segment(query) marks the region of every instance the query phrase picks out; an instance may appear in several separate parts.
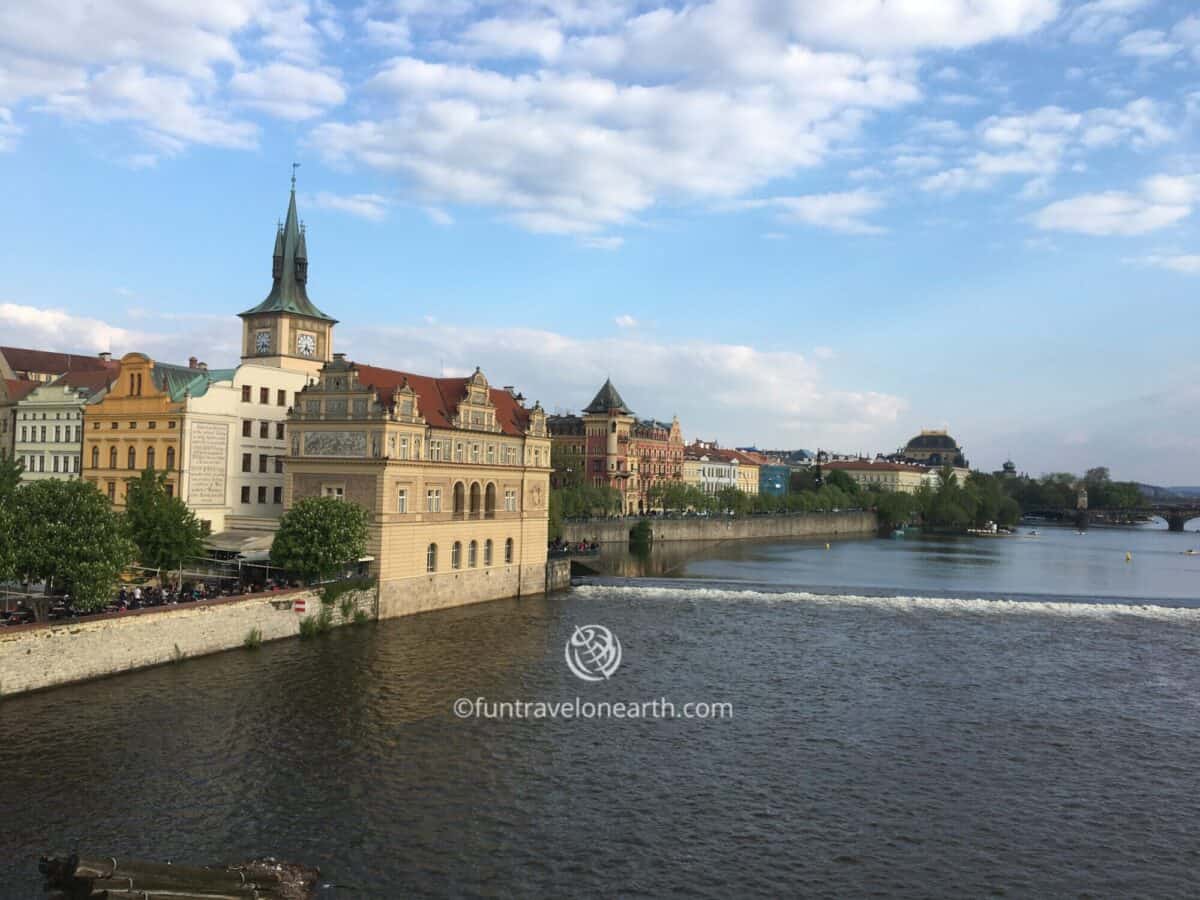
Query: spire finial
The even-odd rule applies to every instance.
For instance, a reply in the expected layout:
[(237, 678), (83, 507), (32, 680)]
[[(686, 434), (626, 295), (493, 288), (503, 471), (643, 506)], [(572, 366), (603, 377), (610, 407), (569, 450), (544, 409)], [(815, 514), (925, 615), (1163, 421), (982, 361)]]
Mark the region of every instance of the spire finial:
[(294, 192), (296, 182), (296, 169), (300, 167), (301, 164), (297, 162), (293, 162), (291, 165), (292, 169), (291, 182), (291, 187)]

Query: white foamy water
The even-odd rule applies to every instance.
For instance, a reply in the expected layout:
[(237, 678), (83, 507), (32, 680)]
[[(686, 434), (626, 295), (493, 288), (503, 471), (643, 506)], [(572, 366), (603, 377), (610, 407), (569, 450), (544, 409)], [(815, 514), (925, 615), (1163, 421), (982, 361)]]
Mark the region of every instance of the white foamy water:
[(573, 588), (587, 597), (616, 592), (649, 600), (686, 600), (720, 602), (800, 603), (813, 605), (874, 607), (895, 610), (925, 610), (955, 614), (1010, 616), (1046, 615), (1082, 619), (1101, 619), (1131, 616), (1160, 621), (1184, 624), (1200, 624), (1200, 609), (1143, 604), (1054, 600), (1019, 600), (976, 598), (945, 598), (925, 596), (875, 596), (821, 593), (802, 591), (767, 591), (685, 587), (606, 585), (594, 584)]

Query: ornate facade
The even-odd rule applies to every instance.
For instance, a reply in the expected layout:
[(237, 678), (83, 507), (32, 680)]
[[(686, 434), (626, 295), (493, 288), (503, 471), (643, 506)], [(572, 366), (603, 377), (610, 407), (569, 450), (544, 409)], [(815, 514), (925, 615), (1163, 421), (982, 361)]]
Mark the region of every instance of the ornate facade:
[(50, 383), (41, 383), (16, 405), (14, 453), (16, 458), (24, 463), (23, 480), (59, 479), (67, 480), (80, 478), (83, 466), (83, 420), (85, 407), (100, 400), (108, 390), (120, 369), (115, 363), (108, 368), (95, 371), (79, 370), (71, 371)]
[(380, 613), (383, 617), (544, 590), (548, 522), (550, 439), (540, 404), (527, 409), (510, 389), (493, 389), (478, 369), (469, 378), (436, 378), (357, 364), (338, 354), (322, 369), (316, 382), (302, 389), (289, 417), (286, 505), (304, 497), (325, 496), (352, 500), (367, 509), (370, 517), (370, 554), (380, 581)]
[(658, 483), (683, 481), (683, 441), (681, 428), (677, 417), (670, 423), (638, 418), (627, 406), (610, 380), (606, 380), (592, 402), (584, 408), (582, 416), (554, 416), (549, 422), (555, 446), (578, 459), (584, 470), (583, 479), (592, 484), (613, 488), (621, 493), (623, 510), (631, 515), (647, 512), (652, 508), (651, 492)]

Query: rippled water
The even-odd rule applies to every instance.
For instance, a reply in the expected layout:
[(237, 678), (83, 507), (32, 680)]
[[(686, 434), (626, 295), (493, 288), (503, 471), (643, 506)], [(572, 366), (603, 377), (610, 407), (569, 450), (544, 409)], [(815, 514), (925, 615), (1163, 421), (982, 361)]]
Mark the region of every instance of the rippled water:
[[(1178, 604), (1065, 602), (1051, 594), (1018, 602), (962, 596), (868, 596), (857, 590), (813, 592), (797, 578), (775, 586), (738, 584), (740, 562), (692, 561), (688, 581), (588, 586), (544, 599), (507, 601), (344, 630), (312, 642), (282, 642), (0, 703), (0, 886), (1, 896), (37, 896), (36, 855), (56, 847), (201, 863), (268, 853), (322, 866), (331, 896), (777, 896), (1196, 895), (1200, 816), (1192, 758), (1200, 744), (1200, 611)], [(457, 699), (730, 701), (732, 721), (460, 721), (451, 710)], [(608, 625), (623, 641), (624, 661), (610, 682), (585, 685), (566, 670), (562, 647), (575, 624)], [(773, 545), (752, 550), (793, 566), (809, 546)], [(694, 567), (716, 569), (702, 585)], [(862, 556), (894, 551), (871, 543)]]

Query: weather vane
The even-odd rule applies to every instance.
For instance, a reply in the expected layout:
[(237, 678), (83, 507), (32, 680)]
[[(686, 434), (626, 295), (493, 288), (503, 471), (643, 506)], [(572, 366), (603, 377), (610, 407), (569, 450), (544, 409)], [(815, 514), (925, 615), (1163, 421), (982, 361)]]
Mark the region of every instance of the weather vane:
[(295, 188), (296, 180), (296, 169), (300, 167), (301, 163), (296, 162), (291, 163), (292, 169), (291, 184), (293, 189)]

